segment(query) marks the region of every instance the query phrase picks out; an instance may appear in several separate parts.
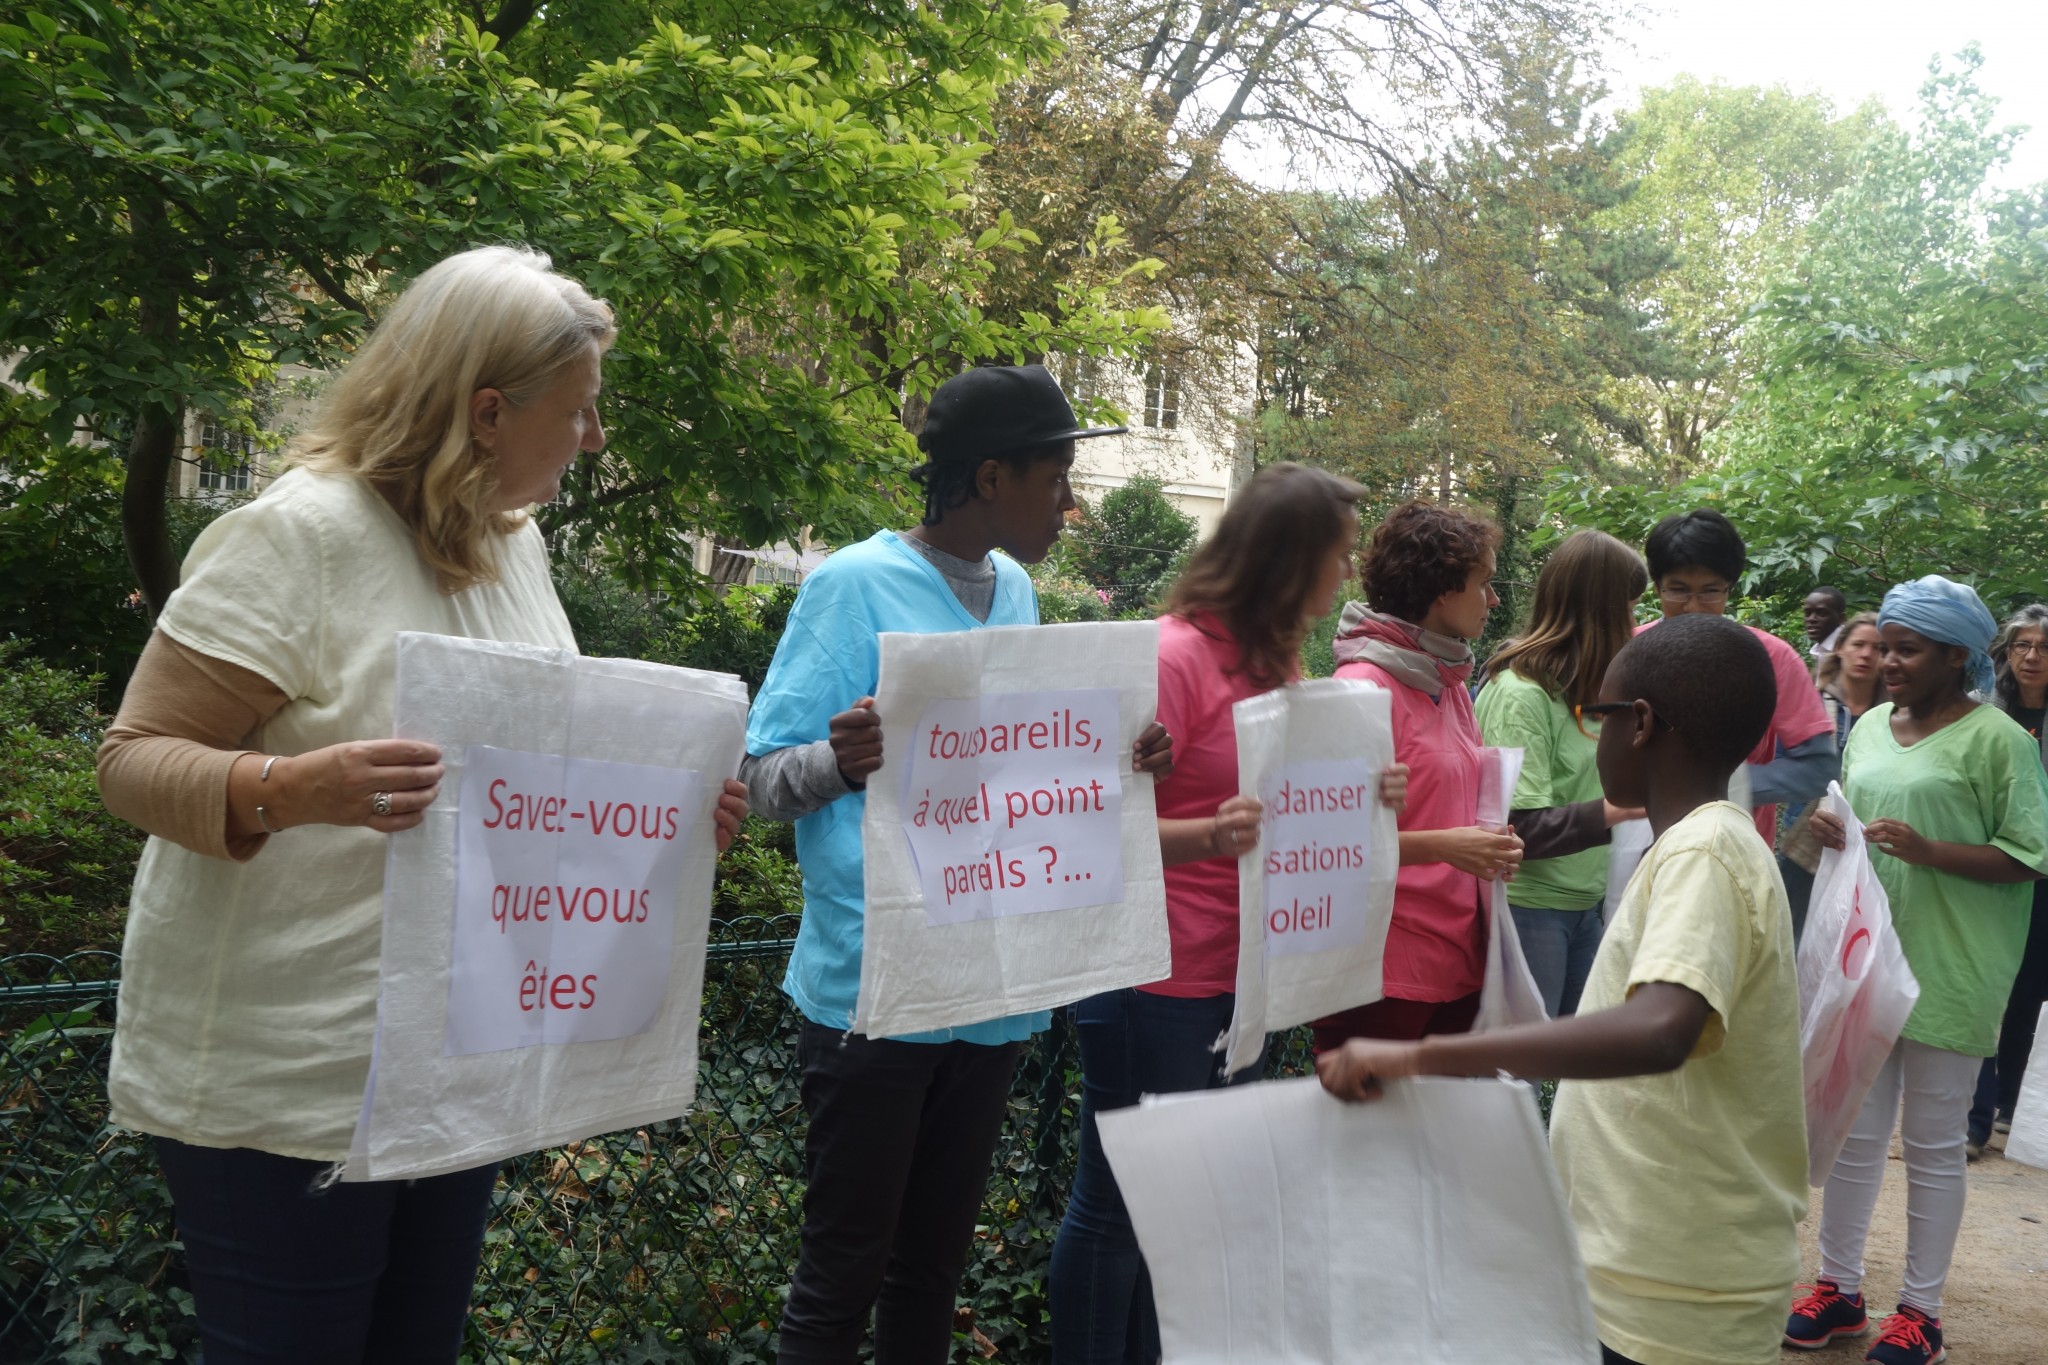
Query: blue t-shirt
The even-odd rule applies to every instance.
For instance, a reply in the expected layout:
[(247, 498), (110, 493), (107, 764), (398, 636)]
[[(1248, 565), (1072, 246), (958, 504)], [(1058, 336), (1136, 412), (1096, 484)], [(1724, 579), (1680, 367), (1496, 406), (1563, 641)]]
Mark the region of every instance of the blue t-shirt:
[[(992, 556), (998, 575), (988, 621), (979, 622), (966, 611), (936, 567), (892, 531), (882, 530), (866, 541), (831, 555), (804, 582), (748, 721), (747, 753), (756, 756), (829, 738), (829, 719), (878, 688), (880, 632), (933, 633), (1039, 623), (1035, 591), (1024, 569), (1005, 556)], [(864, 869), (861, 835), (866, 793), (855, 791), (796, 821), (796, 843), (804, 887), (804, 914), (783, 987), (800, 1012), (815, 1024), (838, 1029), (850, 1028), (858, 993), (864, 923)], [(1040, 1012), (903, 1037), (901, 1041), (997, 1044), (1020, 1040), (1049, 1026), (1050, 1013)]]

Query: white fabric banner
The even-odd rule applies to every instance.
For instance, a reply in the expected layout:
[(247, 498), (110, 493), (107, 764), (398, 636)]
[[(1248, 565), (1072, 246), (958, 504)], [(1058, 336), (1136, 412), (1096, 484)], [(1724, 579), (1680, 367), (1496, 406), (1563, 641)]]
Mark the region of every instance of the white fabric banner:
[(876, 704), (884, 735), (884, 767), (869, 780), (863, 831), (866, 899), (861, 983), (853, 1029), (872, 1038), (943, 1029), (1066, 1004), (1104, 991), (1161, 980), (1172, 973), (1152, 777), (1132, 772), (1131, 745), (1157, 713), (1157, 624), (1150, 621), (1005, 628), (935, 634), (882, 634)]
[(393, 733), (441, 745), (448, 775), (422, 826), (389, 839), (377, 1034), (369, 1083), (344, 1179), (413, 1178), (466, 1168), (597, 1133), (681, 1115), (694, 1095), (700, 996), (715, 860), (711, 815), (723, 779), (736, 773), (744, 742), (747, 695), (738, 678), (633, 661), (587, 658), (536, 646), (400, 633)]
[(1508, 1360), (1533, 1365), (1595, 1365), (1601, 1357), (1583, 1267), (1530, 1089), (1516, 1082), (1430, 1079), (1392, 1083), (1380, 1100), (1349, 1105), (1328, 1096), (1312, 1078), (1159, 1098), (1099, 1116), (1100, 1137), (1134, 1224), (1156, 1297), (1165, 1365), (1378, 1365), (1385, 1360), (1439, 1365)]
[[(2024, 1077), (2020, 1096), (2016, 1104), (2004, 1152), (2007, 1158), (2039, 1168), (2048, 1169), (2048, 1063), (2028, 1066)], [(2043, 1006), (2035, 1034), (2037, 1051), (2048, 1044), (2048, 1006)]]
[(1381, 998), (1384, 943), (1392, 913), (1399, 854), (1397, 816), (1377, 799), (1380, 774), (1394, 760), (1390, 696), (1376, 685), (1352, 680), (1328, 679), (1302, 682), (1239, 701), (1233, 705), (1241, 794), (1258, 797), (1266, 808), (1256, 853), (1239, 860), (1240, 933), (1233, 1019), (1221, 1042), (1226, 1071), (1233, 1074), (1255, 1061), (1268, 1034)]
[(1878, 1072), (1890, 1055), (1918, 999), (1919, 989), (1895, 930), (1886, 893), (1871, 863), (1861, 828), (1838, 782), (1830, 782), (1821, 807), (1844, 820), (1846, 847), (1822, 851), (1796, 959), (1810, 1185), (1824, 1186)]
[[(1519, 1024), (1545, 1022), (1549, 1016), (1524, 955), (1508, 902), (1508, 884), (1497, 878), (1480, 884), (1481, 907), (1487, 922), (1488, 942), (1480, 1004), (1473, 1028), (1475, 1032)], [(1506, 825), (1524, 754), (1520, 748), (1488, 748), (1483, 750), (1477, 823), (1495, 826)]]

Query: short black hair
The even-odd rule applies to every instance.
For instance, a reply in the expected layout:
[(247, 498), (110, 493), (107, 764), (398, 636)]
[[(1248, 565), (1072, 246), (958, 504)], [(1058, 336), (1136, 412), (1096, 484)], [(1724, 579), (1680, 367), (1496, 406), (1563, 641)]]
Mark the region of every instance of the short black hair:
[(1831, 586), (1823, 585), (1813, 590), (1808, 596), (1818, 595), (1826, 597), (1833, 602), (1838, 610), (1845, 612), (1847, 607), (1846, 596), (1840, 589)]
[(921, 524), (928, 526), (940, 524), (946, 512), (965, 506), (975, 495), (975, 481), (983, 461), (990, 458), (1001, 460), (1022, 473), (1038, 460), (1065, 456), (1070, 441), (1003, 451), (977, 458), (929, 460), (911, 471), (911, 477), (923, 487), (925, 508)]
[(1651, 531), (1644, 547), (1653, 584), (1660, 583), (1666, 575), (1689, 565), (1697, 565), (1720, 575), (1733, 586), (1746, 569), (1746, 548), (1740, 534), (1722, 513), (1704, 508), (1663, 518)]
[(1764, 737), (1777, 704), (1776, 680), (1768, 653), (1749, 628), (1717, 615), (1689, 614), (1669, 618), (1636, 636), (1615, 660), (1619, 684), (1627, 692), (1648, 702), (1657, 716), (1670, 723), (1688, 749), (1699, 759), (1729, 770), (1744, 762)]

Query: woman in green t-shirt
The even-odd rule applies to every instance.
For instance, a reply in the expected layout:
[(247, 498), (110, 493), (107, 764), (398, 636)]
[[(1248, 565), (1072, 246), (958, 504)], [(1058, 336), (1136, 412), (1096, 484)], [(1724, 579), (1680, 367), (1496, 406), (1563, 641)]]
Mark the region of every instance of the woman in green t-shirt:
[[(1787, 1324), (1787, 1342), (1808, 1348), (1868, 1330), (1862, 1299), (1863, 1252), (1895, 1125), (1900, 1129), (1908, 1182), (1908, 1236), (1899, 1311), (1888, 1319), (1868, 1358), (1889, 1365), (1926, 1365), (1942, 1357), (1941, 1298), (1964, 1206), (1966, 1118), (1982, 1058), (1994, 1052), (1999, 1022), (2026, 940), (2032, 883), (2048, 865), (2048, 804), (2037, 742), (2002, 711), (1971, 696), (1992, 691), (1991, 645), (1996, 624), (1973, 590), (1936, 575), (1892, 588), (1879, 615), (1889, 704), (1877, 707), (1851, 732), (1843, 758), (1844, 790), (1869, 842), (1874, 869), (1886, 891), (1902, 948), (1921, 990), (1914, 1011), (1882, 1069), (1827, 1181), (1819, 1233), (1821, 1265), (1813, 1293), (1795, 1304)], [(1842, 824), (1824, 812), (1814, 817), (1814, 833), (1827, 846), (1841, 847)]]
[(1605, 802), (1595, 761), (1598, 721), (1577, 722), (1574, 707), (1595, 702), (1608, 665), (1632, 637), (1635, 604), (1649, 583), (1647, 568), (1631, 546), (1596, 530), (1579, 530), (1567, 537), (1550, 556), (1537, 580), (1528, 627), (1495, 652), (1474, 710), (1486, 745), (1524, 750), (1523, 766), (1511, 802), (1511, 822), (1528, 848), (1563, 848), (1563, 855), (1526, 859), (1509, 886), (1510, 907), (1524, 953), (1551, 1017), (1573, 1014), (1602, 937), (1610, 826), (1641, 814)]

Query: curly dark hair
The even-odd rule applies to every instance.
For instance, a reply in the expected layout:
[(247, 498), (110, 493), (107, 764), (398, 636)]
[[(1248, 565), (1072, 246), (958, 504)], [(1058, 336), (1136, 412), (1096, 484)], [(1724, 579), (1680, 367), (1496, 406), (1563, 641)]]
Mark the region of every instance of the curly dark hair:
[(1359, 569), (1367, 603), (1374, 611), (1417, 624), (1439, 597), (1464, 588), (1473, 569), (1498, 547), (1502, 533), (1491, 522), (1463, 511), (1414, 500), (1395, 509), (1373, 530)]

